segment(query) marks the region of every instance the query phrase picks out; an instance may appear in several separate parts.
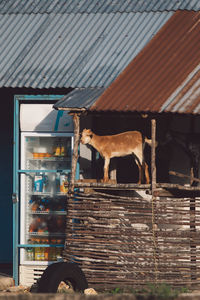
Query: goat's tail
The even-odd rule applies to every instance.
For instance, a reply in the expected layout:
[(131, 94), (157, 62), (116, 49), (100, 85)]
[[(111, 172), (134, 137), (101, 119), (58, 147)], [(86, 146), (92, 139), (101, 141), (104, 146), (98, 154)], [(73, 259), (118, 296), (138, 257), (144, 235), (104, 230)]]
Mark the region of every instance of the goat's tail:
[[(146, 143), (151, 146), (152, 146), (152, 140), (147, 138), (146, 136), (144, 140), (145, 142)], [(156, 140), (156, 148), (158, 146), (158, 142)]]

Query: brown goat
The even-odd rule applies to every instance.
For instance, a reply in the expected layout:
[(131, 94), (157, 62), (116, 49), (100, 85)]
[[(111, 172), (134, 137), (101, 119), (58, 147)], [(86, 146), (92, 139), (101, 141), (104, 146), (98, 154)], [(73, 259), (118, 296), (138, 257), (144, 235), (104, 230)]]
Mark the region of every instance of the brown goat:
[[(81, 140), (81, 144), (89, 144), (95, 148), (100, 154), (104, 159), (104, 182), (107, 182), (109, 179), (108, 173), (109, 169), (110, 159), (114, 157), (121, 157), (133, 154), (136, 164), (138, 165), (139, 171), (139, 184), (142, 180), (143, 155), (143, 143), (142, 134), (138, 131), (130, 131), (114, 135), (103, 136), (99, 136), (95, 134), (89, 129), (84, 129), (82, 133)], [(144, 161), (144, 166), (146, 181), (146, 183), (149, 183), (149, 177), (148, 166)], [(146, 143), (151, 144), (151, 140), (145, 138), (144, 141)]]

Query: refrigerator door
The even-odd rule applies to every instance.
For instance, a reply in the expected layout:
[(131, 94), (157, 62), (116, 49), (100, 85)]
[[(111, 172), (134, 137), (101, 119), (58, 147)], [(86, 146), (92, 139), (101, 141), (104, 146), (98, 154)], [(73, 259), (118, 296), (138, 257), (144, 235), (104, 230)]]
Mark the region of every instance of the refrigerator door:
[(26, 246), (20, 250), (20, 264), (46, 264), (50, 261), (58, 261), (61, 257), (65, 237), (66, 203), (67, 182), (70, 178), (71, 159), (73, 144), (73, 138), (71, 134), (67, 134), (33, 133), (21, 133), (21, 180), (20, 184), (21, 188), (20, 197), (20, 243)]

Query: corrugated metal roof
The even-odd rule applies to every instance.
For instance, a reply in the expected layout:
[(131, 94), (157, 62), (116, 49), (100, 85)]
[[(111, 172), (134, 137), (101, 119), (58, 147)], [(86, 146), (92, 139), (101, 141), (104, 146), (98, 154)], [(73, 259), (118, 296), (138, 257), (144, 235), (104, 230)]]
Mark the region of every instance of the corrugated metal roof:
[(84, 89), (75, 89), (71, 92), (62, 98), (56, 103), (52, 106), (56, 109), (61, 110), (67, 110), (71, 111), (76, 110), (84, 110), (89, 108), (100, 96), (103, 92), (104, 92), (105, 88), (88, 88)]
[(91, 108), (91, 110), (105, 111), (109, 110), (114, 111), (145, 111), (160, 112), (167, 111), (185, 113), (200, 113), (199, 97), (200, 89), (199, 71), (200, 67), (200, 12), (177, 11), (150, 42), (108, 88)]
[(196, 10), (196, 11), (200, 9), (200, 0), (134, 0), (63, 0), (47, 0), (43, 1), (39, 0), (0, 0), (0, 14), (9, 14), (13, 13), (28, 14), (35, 13), (33, 14), (44, 13), (104, 13), (127, 12), (134, 12), (167, 11), (175, 11), (179, 9), (186, 10)]
[(161, 108), (160, 111), (164, 111), (175, 112), (183, 113), (187, 112), (192, 113), (200, 113), (200, 63), (189, 75), (177, 89), (170, 96), (164, 103)]
[[(79, 14), (21, 14), (1, 15), (0, 22), (0, 87), (27, 87), (38, 88), (99, 87), (108, 86), (122, 71), (157, 32), (173, 14), (173, 12), (148, 12), (141, 13)], [(16, 6), (20, 4), (16, 0)]]

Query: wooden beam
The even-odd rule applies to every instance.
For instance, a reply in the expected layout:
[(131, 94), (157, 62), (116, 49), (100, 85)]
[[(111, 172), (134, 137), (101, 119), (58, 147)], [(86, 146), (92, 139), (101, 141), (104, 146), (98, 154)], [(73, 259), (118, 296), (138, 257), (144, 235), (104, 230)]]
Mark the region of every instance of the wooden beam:
[(80, 133), (80, 115), (76, 113), (74, 115), (73, 113), (74, 131), (74, 146), (72, 158), (71, 174), (70, 187), (70, 192), (73, 192), (74, 188), (74, 184), (75, 180), (76, 170), (78, 158), (79, 139)]
[(156, 203), (156, 120), (152, 118), (151, 123), (151, 137), (152, 141), (151, 150), (151, 177), (152, 183), (151, 181), (152, 197), (152, 238), (153, 248), (154, 268), (154, 277), (155, 275), (154, 281), (157, 286), (158, 278), (158, 255), (157, 236), (156, 230), (157, 226), (157, 222)]
[(152, 141), (151, 152), (151, 169), (152, 185), (152, 195), (153, 193), (153, 192), (156, 188), (156, 121), (157, 120), (153, 119), (151, 121), (151, 137)]
[(191, 180), (190, 181), (191, 181), (194, 182), (192, 181), (200, 182), (200, 179), (192, 176), (192, 180), (191, 177), (191, 176), (186, 175), (179, 172), (171, 171), (169, 171), (169, 174), (172, 175), (183, 178), (187, 178)]

